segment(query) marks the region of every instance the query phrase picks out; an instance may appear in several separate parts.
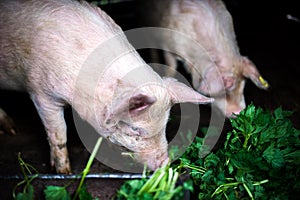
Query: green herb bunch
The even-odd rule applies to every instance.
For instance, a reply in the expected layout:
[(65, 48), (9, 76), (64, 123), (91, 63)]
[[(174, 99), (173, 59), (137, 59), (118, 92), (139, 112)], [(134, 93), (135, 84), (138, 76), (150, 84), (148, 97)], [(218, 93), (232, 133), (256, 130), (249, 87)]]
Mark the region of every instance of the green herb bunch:
[(182, 185), (177, 185), (177, 183), (179, 176), (178, 168), (174, 169), (168, 165), (158, 169), (154, 172), (150, 178), (145, 178), (138, 180), (130, 180), (126, 181), (121, 187), (116, 196), (116, 199), (121, 200), (172, 200), (181, 200), (184, 196), (184, 192), (189, 190), (193, 190), (191, 181), (184, 182)]
[(291, 121), (288, 118), (292, 113), (288, 111), (284, 111), (280, 108), (276, 109), (273, 113), (266, 111), (251, 104), (235, 118), (230, 120), (233, 128), (227, 135), (225, 143), (214, 153), (210, 153), (205, 158), (201, 158), (196, 154), (205, 142), (202, 138), (196, 137), (194, 142), (180, 159), (182, 165), (189, 169), (195, 186), (198, 187), (198, 199), (295, 199), (300, 192), (300, 131), (294, 128)]

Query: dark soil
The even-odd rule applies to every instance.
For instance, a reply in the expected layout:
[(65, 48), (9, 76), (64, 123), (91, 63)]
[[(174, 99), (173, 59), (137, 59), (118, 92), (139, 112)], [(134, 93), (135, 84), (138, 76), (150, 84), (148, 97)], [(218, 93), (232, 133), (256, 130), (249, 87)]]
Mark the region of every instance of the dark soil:
[[(288, 14), (300, 18), (299, 12), (297, 12), (295, 2), (283, 1), (269, 3), (260, 1), (249, 1), (227, 0), (226, 3), (234, 19), (236, 34), (242, 55), (247, 55), (257, 66), (264, 77), (270, 83), (271, 87), (269, 91), (262, 91), (255, 87), (250, 81), (246, 84), (245, 91), (245, 98), (248, 104), (252, 102), (257, 106), (273, 110), (281, 105), (285, 109), (296, 111), (292, 118), (295, 127), (300, 128), (300, 83), (299, 79), (300, 75), (300, 60), (299, 56), (300, 48), (300, 22), (286, 19)], [(20, 152), (23, 160), (35, 167), (41, 174), (55, 174), (49, 163), (49, 147), (44, 129), (42, 125), (35, 109), (27, 94), (7, 91), (0, 91), (0, 107), (4, 109), (13, 119), (18, 129), (18, 134), (14, 136), (5, 134), (0, 136), (0, 199), (11, 199), (14, 186), (22, 180), (10, 179), (4, 179), (4, 177), (21, 174), (20, 168), (18, 162), (18, 153)], [(71, 109), (67, 107), (66, 114), (66, 118), (68, 126), (68, 146), (73, 173), (80, 173), (84, 168), (90, 154), (83, 146), (77, 134), (73, 123)], [(135, 16), (135, 1), (125, 1), (127, 2), (104, 6), (103, 7), (116, 21), (124, 30), (126, 30), (137, 27)], [(124, 179), (89, 179), (86, 181), (88, 190), (95, 197), (99, 197), (99, 199), (111, 199), (124, 181)], [(70, 180), (50, 180), (36, 179), (33, 183), (35, 190), (36, 199), (43, 199), (43, 189), (48, 185), (65, 185)], [(91, 173), (122, 173), (106, 166), (95, 160), (92, 166)], [(207, 126), (209, 117), (209, 106), (200, 106), (201, 109), (204, 113), (200, 123), (201, 126)], [(178, 120), (173, 120), (168, 125), (168, 133), (176, 131)], [(74, 191), (77, 184), (75, 183), (68, 188), (71, 192)], [(178, 110), (175, 107), (172, 111), (175, 116)], [(228, 128), (227, 123), (224, 128)]]

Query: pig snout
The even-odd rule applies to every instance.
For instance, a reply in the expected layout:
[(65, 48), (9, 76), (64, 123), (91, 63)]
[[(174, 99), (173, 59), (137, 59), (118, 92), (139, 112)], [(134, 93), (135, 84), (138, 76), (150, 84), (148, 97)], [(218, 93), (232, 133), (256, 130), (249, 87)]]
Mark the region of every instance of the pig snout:
[(244, 108), (239, 106), (236, 106), (238, 107), (226, 109), (226, 114), (225, 112), (226, 117), (231, 118), (233, 118), (241, 112)]
[(165, 165), (169, 162), (167, 143), (164, 133), (160, 133), (153, 135), (155, 136), (147, 137), (150, 134), (148, 133), (143, 136), (131, 135), (125, 134), (120, 132), (120, 133), (114, 135), (114, 137), (109, 137), (110, 141), (114, 143), (124, 147), (133, 153), (134, 160), (142, 165), (146, 165), (149, 169), (154, 170)]
[(135, 158), (141, 162), (141, 163), (145, 163), (150, 169), (154, 171), (155, 170), (163, 166), (168, 164), (169, 160), (168, 154), (166, 150), (154, 150), (156, 151), (151, 151), (137, 152), (134, 154)]
[(224, 96), (216, 97), (214, 102), (214, 106), (220, 111), (222, 112), (222, 114), (228, 118), (233, 118), (241, 112), (246, 106), (243, 94), (234, 94), (228, 93)]
[[(153, 171), (167, 164), (169, 161), (167, 146), (167, 142), (165, 138), (165, 134), (161, 133), (155, 135), (147, 138), (148, 133), (143, 136), (124, 134), (124, 132), (120, 132), (115, 134), (110, 137), (109, 136), (109, 140), (114, 143), (125, 148), (133, 153), (133, 157), (136, 162), (146, 166)], [(124, 126), (123, 129), (124, 131)]]
[(243, 95), (241, 100), (240, 101), (238, 97), (237, 99), (237, 95), (235, 100), (234, 98), (235, 101), (231, 101), (227, 99), (227, 100), (226, 104), (227, 103), (225, 111), (225, 116), (229, 118), (232, 118), (239, 114), (245, 107), (246, 107), (245, 102), (243, 97)]

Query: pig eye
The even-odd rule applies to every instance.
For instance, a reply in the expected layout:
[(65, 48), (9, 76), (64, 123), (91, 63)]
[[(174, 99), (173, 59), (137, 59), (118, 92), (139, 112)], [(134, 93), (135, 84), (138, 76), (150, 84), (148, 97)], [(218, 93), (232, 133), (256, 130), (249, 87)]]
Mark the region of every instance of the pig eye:
[(145, 131), (143, 129), (136, 126), (134, 126), (126, 122), (120, 121), (118, 125), (118, 128), (128, 135), (131, 136), (141, 135), (145, 133)]
[(140, 128), (131, 126), (132, 127), (130, 127), (132, 131), (136, 132), (136, 134), (140, 135), (141, 131), (141, 129)]
[(130, 126), (131, 130), (134, 132), (136, 133), (134, 134), (141, 135), (146, 135), (145, 129), (144, 131), (143, 129), (138, 127)]
[(137, 127), (132, 127), (130, 128), (134, 131), (138, 131), (140, 129)]

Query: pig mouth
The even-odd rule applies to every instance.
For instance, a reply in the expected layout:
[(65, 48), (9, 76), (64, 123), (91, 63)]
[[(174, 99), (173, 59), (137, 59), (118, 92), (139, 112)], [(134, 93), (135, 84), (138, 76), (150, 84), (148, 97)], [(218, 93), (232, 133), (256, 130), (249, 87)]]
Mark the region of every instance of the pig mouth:
[(140, 152), (136, 152), (134, 153), (134, 157), (138, 162), (147, 164), (147, 165), (151, 170), (155, 170), (158, 168), (168, 164), (170, 161), (169, 156), (168, 158), (168, 153), (163, 151), (144, 151)]
[(163, 148), (157, 148), (157, 146), (153, 146), (154, 144), (150, 145), (152, 144), (145, 145), (143, 142), (147, 141), (150, 138), (144, 138), (140, 141), (142, 144), (144, 145), (140, 145), (136, 144), (132, 146), (125, 145), (119, 142), (120, 141), (115, 141), (112, 137), (110, 141), (117, 145), (120, 150), (121, 151), (123, 156), (132, 156), (134, 160), (135, 160), (140, 163), (145, 163), (152, 170), (154, 170), (168, 163), (169, 159), (167, 149)]
[(113, 133), (107, 137), (108, 140), (118, 146), (119, 150), (121, 151), (123, 156), (129, 156), (133, 158), (137, 162), (142, 164), (146, 164), (152, 171), (168, 163), (169, 161), (167, 146), (167, 142), (163, 135), (159, 133), (152, 135), (146, 134), (146, 132), (142, 132), (142, 135), (140, 131), (134, 130), (136, 132), (140, 134), (132, 134), (131, 127), (122, 123), (122, 130), (124, 131), (117, 130)]

